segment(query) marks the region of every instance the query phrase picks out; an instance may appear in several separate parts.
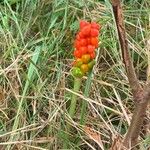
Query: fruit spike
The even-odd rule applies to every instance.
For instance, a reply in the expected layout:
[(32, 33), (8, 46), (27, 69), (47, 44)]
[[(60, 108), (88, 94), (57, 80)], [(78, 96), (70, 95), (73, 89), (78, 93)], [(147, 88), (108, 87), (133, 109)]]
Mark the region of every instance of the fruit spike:
[(72, 73), (75, 77), (81, 78), (81, 77), (89, 72), (93, 67), (95, 63), (95, 59), (96, 53), (95, 51), (98, 46), (98, 38), (100, 27), (100, 25), (95, 22), (90, 22), (92, 23), (82, 20), (80, 22), (80, 29), (76, 36), (75, 42), (74, 45), (75, 49), (73, 54), (74, 54), (75, 59), (73, 65), (74, 66), (72, 70), (73, 70)]

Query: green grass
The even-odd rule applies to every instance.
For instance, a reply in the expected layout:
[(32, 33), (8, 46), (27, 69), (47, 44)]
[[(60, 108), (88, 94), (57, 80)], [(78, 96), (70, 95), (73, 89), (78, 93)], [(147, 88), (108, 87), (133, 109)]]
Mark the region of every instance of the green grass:
[[(31, 1), (27, 0), (21, 1), (15, 1), (5, 0), (0, 3), (0, 105), (0, 149), (10, 150), (23, 149), (56, 150), (62, 148), (64, 140), (67, 141), (72, 149), (98, 149), (98, 144), (86, 132), (85, 127), (90, 127), (101, 136), (104, 150), (110, 148), (110, 141), (114, 139), (117, 134), (123, 136), (127, 129), (132, 115), (133, 107), (132, 97), (126, 74), (122, 60), (121, 51), (118, 44), (118, 37), (111, 6), (108, 0), (103, 1), (93, 0), (55, 0), (51, 1), (47, 0), (39, 0)], [(101, 24), (100, 46), (97, 50), (97, 57), (96, 64), (93, 70), (93, 75), (91, 81), (91, 88), (88, 94), (84, 93), (86, 83), (86, 78), (83, 79), (81, 89), (78, 97), (76, 113), (73, 120), (70, 118), (67, 111), (69, 106), (73, 87), (73, 78), (70, 74), (71, 64), (73, 60), (73, 54), (72, 56), (74, 38), (79, 26), (78, 22), (81, 18), (90, 21), (95, 21)], [(123, 3), (125, 22), (130, 51), (136, 71), (141, 83), (145, 83), (146, 77), (146, 69), (148, 64), (147, 51), (147, 41), (149, 38), (150, 28), (149, 24), (150, 12), (150, 4), (149, 0), (137, 1), (139, 0), (124, 0)], [(87, 107), (85, 117), (86, 122), (81, 127), (80, 122), (81, 105), (85, 100)], [(73, 133), (70, 139), (65, 139), (65, 133), (66, 123), (70, 124), (73, 128)], [(149, 136), (141, 137), (140, 147), (147, 149), (149, 141)], [(148, 110), (148, 120), (150, 115)], [(150, 131), (146, 131), (148, 135)]]

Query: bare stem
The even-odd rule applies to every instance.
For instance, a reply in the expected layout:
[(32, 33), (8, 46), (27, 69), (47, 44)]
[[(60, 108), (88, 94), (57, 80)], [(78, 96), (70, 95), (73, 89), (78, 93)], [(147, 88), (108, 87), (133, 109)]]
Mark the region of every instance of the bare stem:
[[(77, 95), (73, 93), (72, 95), (71, 102), (69, 110), (69, 114), (72, 119), (73, 119), (75, 114), (77, 101)], [(74, 87), (73, 91), (75, 92), (79, 92), (81, 84), (82, 79), (78, 78), (75, 78), (74, 81)], [(68, 133), (71, 131), (71, 125), (68, 123), (67, 122), (66, 128)], [(70, 146), (69, 145), (68, 142), (64, 142), (63, 148), (66, 149)], [(68, 139), (70, 138), (69, 135), (65, 134), (67, 135), (65, 135), (67, 140)]]
[(144, 89), (142, 88), (137, 78), (129, 52), (127, 39), (126, 36), (125, 27), (123, 17), (122, 9), (120, 0), (110, 0), (112, 1), (112, 5), (115, 18), (116, 26), (117, 24), (117, 29), (119, 37), (119, 42), (121, 47), (123, 59), (123, 61), (125, 65), (126, 70), (129, 83), (132, 91), (133, 97), (135, 104), (135, 110), (134, 110), (130, 126), (124, 140), (123, 145), (125, 147), (128, 149), (136, 145), (138, 141), (138, 139), (140, 132), (141, 126), (143, 125), (143, 121), (146, 114), (146, 110), (150, 96), (150, 85), (146, 85)]
[(139, 137), (141, 127), (143, 124), (144, 117), (146, 116), (146, 110), (148, 103), (148, 101), (145, 101), (145, 102), (136, 106), (134, 111), (133, 114), (132, 120), (129, 128), (124, 140), (123, 145), (127, 147), (128, 145), (128, 147), (132, 147), (136, 145), (138, 142), (138, 135)]

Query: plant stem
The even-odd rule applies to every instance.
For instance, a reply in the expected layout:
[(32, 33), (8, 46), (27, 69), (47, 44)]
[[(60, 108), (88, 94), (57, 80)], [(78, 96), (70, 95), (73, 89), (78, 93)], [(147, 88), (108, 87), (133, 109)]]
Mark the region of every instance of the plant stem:
[(146, 110), (148, 105), (148, 101), (145, 101), (145, 102), (141, 104), (137, 104), (135, 109), (133, 113), (133, 115), (130, 126), (129, 127), (128, 131), (123, 142), (124, 147), (125, 146), (126, 146), (130, 145), (128, 144), (131, 143), (131, 146), (135, 146), (138, 142), (138, 138), (137, 137), (139, 136), (141, 127), (143, 123), (144, 118), (146, 114)]
[[(72, 95), (71, 102), (69, 110), (69, 114), (71, 118), (73, 118), (75, 114), (77, 99), (77, 95), (73, 93)], [(81, 86), (81, 81), (83, 81), (79, 78), (75, 78), (74, 81), (74, 86), (73, 90), (74, 92), (78, 92)], [(68, 144), (69, 146), (68, 141), (70, 140), (66, 141), (65, 140), (63, 147), (63, 149), (67, 149), (69, 147)], [(69, 133), (71, 129), (71, 127), (69, 123), (67, 123), (66, 128), (67, 132)], [(69, 140), (69, 135), (68, 134), (65, 135), (67, 140), (68, 138)]]
[[(81, 111), (80, 118), (80, 124), (83, 125), (85, 124), (86, 110), (87, 105), (87, 101), (83, 100), (82, 103)], [(88, 77), (86, 83), (84, 94), (85, 97), (88, 97), (89, 95), (89, 93), (91, 85), (92, 76), (92, 72), (93, 71), (89, 72)]]
[[(77, 95), (76, 94), (72, 94), (71, 104), (70, 105), (69, 114), (71, 118), (73, 118), (75, 113), (76, 106), (77, 100)], [(73, 91), (76, 92), (78, 92), (80, 88), (81, 84), (81, 79), (79, 78), (75, 78), (74, 83), (74, 87)]]

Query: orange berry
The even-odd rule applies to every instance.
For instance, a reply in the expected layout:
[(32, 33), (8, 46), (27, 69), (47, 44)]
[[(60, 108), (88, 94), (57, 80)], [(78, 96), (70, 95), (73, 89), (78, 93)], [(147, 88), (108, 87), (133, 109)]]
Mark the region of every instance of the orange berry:
[(79, 50), (82, 55), (86, 54), (87, 52), (87, 47), (80, 47), (80, 49)]
[(90, 61), (90, 55), (89, 54), (85, 54), (84, 56), (83, 54), (81, 58), (83, 63), (86, 64)]
[(88, 72), (89, 68), (87, 64), (82, 64), (80, 68), (83, 73), (84, 73)]
[(96, 49), (98, 46), (98, 38), (96, 37), (92, 37), (91, 39), (91, 43), (94, 47), (95, 46)]

